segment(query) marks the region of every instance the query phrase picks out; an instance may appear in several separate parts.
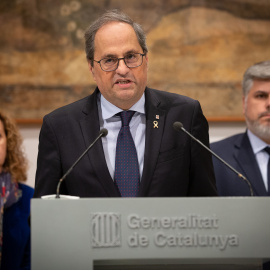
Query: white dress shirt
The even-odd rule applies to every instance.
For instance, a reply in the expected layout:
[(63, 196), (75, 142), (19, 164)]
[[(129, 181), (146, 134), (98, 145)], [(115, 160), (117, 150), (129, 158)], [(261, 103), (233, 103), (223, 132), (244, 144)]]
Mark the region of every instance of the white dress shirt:
[(255, 156), (265, 185), (267, 191), (268, 189), (268, 184), (267, 169), (269, 157), (268, 152), (267, 154), (264, 150), (265, 147), (270, 146), (267, 144), (255, 135), (249, 130), (248, 129), (247, 134), (248, 136)]
[[(108, 169), (113, 180), (114, 179), (115, 165), (116, 144), (119, 131), (120, 131), (122, 124), (120, 116), (115, 115), (123, 110), (117, 107), (105, 99), (103, 95), (99, 94), (97, 102), (98, 102), (99, 116), (100, 128), (105, 128), (108, 130), (108, 134), (106, 137), (102, 137), (102, 142)], [(140, 171), (140, 177), (141, 179), (143, 169), (145, 146), (145, 131), (146, 127), (145, 104), (145, 95), (143, 94), (140, 100), (129, 109), (130, 110), (135, 111), (135, 113), (131, 120), (129, 125), (130, 127), (131, 134), (133, 138), (137, 152), (138, 160)]]

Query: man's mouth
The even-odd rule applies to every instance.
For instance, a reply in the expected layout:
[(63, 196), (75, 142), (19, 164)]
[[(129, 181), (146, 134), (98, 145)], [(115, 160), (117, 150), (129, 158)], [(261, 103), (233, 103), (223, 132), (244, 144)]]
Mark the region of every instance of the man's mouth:
[(117, 81), (116, 84), (127, 84), (131, 82), (130, 80), (119, 80), (121, 81)]
[(263, 114), (262, 112), (259, 116), (259, 118), (266, 117), (270, 117), (270, 112), (264, 112)]

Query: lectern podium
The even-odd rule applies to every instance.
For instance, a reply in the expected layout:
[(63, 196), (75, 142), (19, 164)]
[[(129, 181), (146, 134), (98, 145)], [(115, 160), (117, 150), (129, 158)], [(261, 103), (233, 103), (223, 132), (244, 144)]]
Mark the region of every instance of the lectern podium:
[(55, 199), (51, 200), (37, 199), (31, 199), (31, 230), (32, 270), (55, 270), (130, 269), (222, 269), (260, 269), (263, 262), (270, 260), (270, 198), (262, 197), (245, 198), (239, 197), (225, 198), (145, 198), (81, 199), (75, 200)]

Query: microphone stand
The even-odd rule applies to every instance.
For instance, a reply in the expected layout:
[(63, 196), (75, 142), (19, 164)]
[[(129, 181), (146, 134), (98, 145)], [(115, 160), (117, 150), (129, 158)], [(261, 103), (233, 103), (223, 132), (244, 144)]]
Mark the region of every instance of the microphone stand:
[(64, 180), (70, 173), (73, 169), (84, 156), (93, 146), (96, 142), (98, 140), (102, 137), (103, 137), (107, 136), (108, 132), (108, 130), (106, 129), (101, 129), (98, 137), (94, 140), (92, 144), (91, 143), (88, 147), (75, 162), (69, 169), (62, 177), (59, 181), (57, 186), (56, 193), (56, 197), (54, 198), (60, 198), (60, 188), (61, 184)]
[(218, 159), (234, 172), (238, 175), (238, 177), (242, 179), (248, 184), (250, 191), (251, 196), (254, 196), (254, 193), (250, 183), (246, 178), (245, 176), (244, 176), (235, 169), (220, 157), (209, 148), (202, 143), (201, 141), (196, 138), (184, 128), (182, 123), (178, 122), (175, 122), (173, 125), (174, 129), (178, 131), (182, 130), (184, 132), (188, 135), (194, 140), (197, 142), (207, 150)]

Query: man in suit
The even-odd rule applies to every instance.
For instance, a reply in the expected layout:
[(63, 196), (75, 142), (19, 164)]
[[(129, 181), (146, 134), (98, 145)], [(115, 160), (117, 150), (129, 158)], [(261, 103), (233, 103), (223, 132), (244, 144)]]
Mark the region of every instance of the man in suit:
[(88, 65), (97, 86), (93, 94), (74, 103), (60, 108), (45, 116), (40, 134), (39, 148), (34, 197), (55, 193), (59, 180), (75, 161), (98, 135), (100, 130), (105, 127), (108, 131), (108, 135), (97, 142), (89, 152), (81, 160), (62, 183), (60, 193), (84, 197), (124, 197), (115, 178), (116, 143), (121, 124), (119, 113), (129, 110), (135, 112), (129, 124), (129, 128), (136, 148), (139, 179), (138, 191), (134, 196), (143, 197), (150, 196), (154, 197), (187, 196), (217, 196), (211, 155), (185, 134), (174, 131), (173, 126), (174, 121), (181, 121), (186, 129), (209, 146), (208, 124), (202, 112), (199, 102), (183, 96), (147, 88), (148, 52), (146, 44), (146, 38), (141, 26), (134, 22), (126, 15), (116, 10), (105, 13), (89, 27), (85, 34), (85, 42)]
[[(245, 117), (247, 128), (245, 133), (235, 135), (220, 141), (211, 144), (211, 149), (248, 179), (252, 187), (255, 196), (270, 196), (270, 186), (267, 175), (269, 155), (265, 149), (270, 145), (270, 61), (265, 61), (255, 64), (248, 68), (243, 77), (243, 113)], [(213, 161), (217, 185), (218, 192), (220, 196), (250, 196), (250, 190), (247, 184), (217, 159), (213, 156)]]

